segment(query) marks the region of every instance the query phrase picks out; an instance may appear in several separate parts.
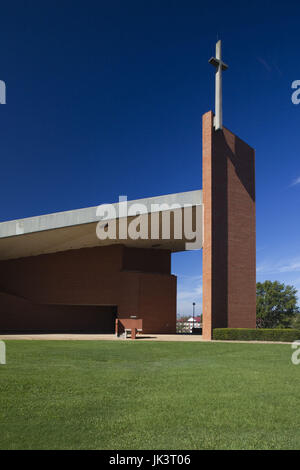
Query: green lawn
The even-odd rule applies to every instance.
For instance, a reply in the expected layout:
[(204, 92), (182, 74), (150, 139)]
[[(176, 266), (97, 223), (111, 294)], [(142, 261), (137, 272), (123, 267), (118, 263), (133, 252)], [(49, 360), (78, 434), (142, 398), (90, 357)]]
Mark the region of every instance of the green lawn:
[(300, 449), (300, 367), (291, 363), (291, 345), (207, 343), (78, 341), (7, 341), (7, 366), (0, 366), (0, 449), (215, 449)]

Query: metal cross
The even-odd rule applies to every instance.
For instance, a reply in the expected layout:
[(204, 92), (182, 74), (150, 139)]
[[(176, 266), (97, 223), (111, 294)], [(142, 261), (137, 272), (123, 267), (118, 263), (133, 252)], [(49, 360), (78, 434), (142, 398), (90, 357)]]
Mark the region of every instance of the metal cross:
[(222, 71), (228, 70), (228, 66), (222, 61), (221, 54), (221, 39), (216, 44), (216, 58), (212, 57), (209, 61), (209, 63), (216, 67), (215, 84), (215, 115), (214, 124), (215, 130), (222, 129)]

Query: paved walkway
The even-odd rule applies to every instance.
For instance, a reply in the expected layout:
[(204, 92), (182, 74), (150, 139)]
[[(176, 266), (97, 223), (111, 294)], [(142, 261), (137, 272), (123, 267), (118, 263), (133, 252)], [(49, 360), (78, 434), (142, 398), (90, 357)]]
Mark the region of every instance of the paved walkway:
[[(0, 335), (0, 340), (84, 340), (82, 341), (91, 340), (106, 340), (121, 341), (125, 341), (122, 337), (117, 337), (113, 334), (21, 334), (17, 335)], [(194, 341), (202, 341), (202, 336), (198, 335), (153, 335), (138, 335), (137, 338), (138, 341)], [(131, 341), (129, 337), (126, 341)]]
[[(114, 341), (131, 341), (130, 337), (126, 340), (123, 338), (117, 337), (113, 334), (22, 334), (18, 335), (0, 335), (0, 340), (65, 340), (75, 340), (86, 341), (90, 340), (97, 341), (107, 340)], [(137, 335), (137, 341), (165, 341), (188, 342), (204, 342), (227, 343), (261, 344), (291, 344), (293, 343), (266, 341), (218, 341), (214, 340), (210, 341), (203, 341), (201, 335), (190, 335), (188, 334), (184, 335), (179, 334), (167, 335), (169, 334), (161, 335)]]

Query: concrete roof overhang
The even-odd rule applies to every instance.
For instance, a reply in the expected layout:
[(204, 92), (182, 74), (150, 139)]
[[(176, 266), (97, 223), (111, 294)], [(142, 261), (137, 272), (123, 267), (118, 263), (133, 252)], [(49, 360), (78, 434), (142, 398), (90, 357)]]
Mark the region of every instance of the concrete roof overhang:
[[(125, 207), (123, 202), (112, 204), (115, 214), (100, 218), (98, 206), (9, 221), (0, 223), (0, 260), (20, 258), (89, 247), (106, 246), (116, 244), (120, 244), (131, 247), (166, 249), (175, 252), (202, 248), (202, 190), (166, 195), (131, 201), (127, 201), (127, 215), (126, 219), (120, 209)], [(128, 229), (132, 221), (136, 220), (138, 214), (141, 224), (148, 223), (148, 238), (120, 238), (119, 229), (121, 225)], [(102, 240), (97, 237), (96, 232), (97, 225), (105, 229), (115, 224), (117, 236), (113, 239), (109, 238)], [(193, 223), (193, 231), (197, 230), (197, 242), (192, 246), (186, 244), (192, 240), (191, 228), (186, 228), (185, 213), (192, 213)], [(170, 221), (170, 236), (164, 236), (162, 225), (169, 219)]]

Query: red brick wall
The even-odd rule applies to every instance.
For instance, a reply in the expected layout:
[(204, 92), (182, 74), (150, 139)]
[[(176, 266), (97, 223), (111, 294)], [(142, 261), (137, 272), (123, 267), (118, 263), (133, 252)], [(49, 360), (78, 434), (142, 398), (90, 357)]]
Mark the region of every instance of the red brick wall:
[[(170, 266), (170, 253), (161, 250), (162, 261), (157, 254), (157, 272), (149, 273), (130, 271), (122, 271), (124, 264), (129, 268), (138, 266), (134, 261), (131, 265), (128, 261), (128, 252), (124, 257), (124, 247), (116, 246), (82, 249), (0, 262), (0, 292), (28, 300), (26, 307), (20, 302), (11, 301), (10, 306), (0, 298), (0, 330), (7, 324), (5, 318), (9, 315), (14, 315), (16, 330), (23, 321), (23, 317), (32, 312), (33, 318), (38, 314), (35, 305), (39, 304), (39, 312), (45, 312), (45, 329), (50, 326), (46, 317), (50, 312), (49, 308), (43, 309), (41, 305), (54, 306), (51, 313), (60, 312), (57, 306), (85, 306), (85, 311), (73, 307), (74, 315), (87, 312), (93, 317), (93, 311), (86, 306), (117, 306), (119, 318), (127, 318), (132, 315), (147, 316), (145, 326), (147, 333), (172, 332), (176, 321), (176, 291), (173, 286), (177, 279), (168, 273), (162, 275), (160, 271), (167, 271), (166, 265)], [(132, 256), (139, 259), (139, 271), (143, 270), (143, 258), (145, 261), (145, 271), (156, 269), (154, 261), (150, 261), (149, 250), (130, 249)], [(145, 282), (149, 282), (154, 290), (143, 293)], [(94, 321), (91, 317), (85, 324), (86, 328)], [(165, 286), (165, 291), (161, 290), (161, 285)], [(170, 293), (175, 297), (169, 300)], [(40, 329), (40, 320), (36, 323)], [(152, 326), (156, 328), (154, 332)]]
[(140, 314), (143, 319), (143, 331), (147, 333), (155, 332), (159, 330), (162, 333), (176, 333), (176, 311), (177, 289), (177, 278), (173, 276), (157, 275), (145, 274), (141, 277), (140, 292), (140, 303), (139, 308)]
[(54, 305), (36, 304), (24, 299), (6, 294), (0, 292), (1, 319), (0, 317), (0, 332), (30, 332), (35, 333), (47, 331), (48, 332), (77, 332), (106, 333), (113, 333), (115, 324), (115, 315), (118, 308), (111, 306)]
[(256, 242), (255, 219), (255, 155), (254, 150), (227, 129), (216, 132), (213, 127), (213, 112), (208, 112), (203, 117), (203, 188), (204, 222), (203, 269), (203, 303), (204, 323), (203, 334), (206, 339), (210, 339), (214, 327), (255, 327), (256, 319)]
[(148, 272), (155, 273), (170, 274), (171, 268), (171, 259), (170, 252), (166, 250), (152, 249), (141, 249), (124, 247), (123, 254), (123, 258), (122, 269), (125, 270)]

